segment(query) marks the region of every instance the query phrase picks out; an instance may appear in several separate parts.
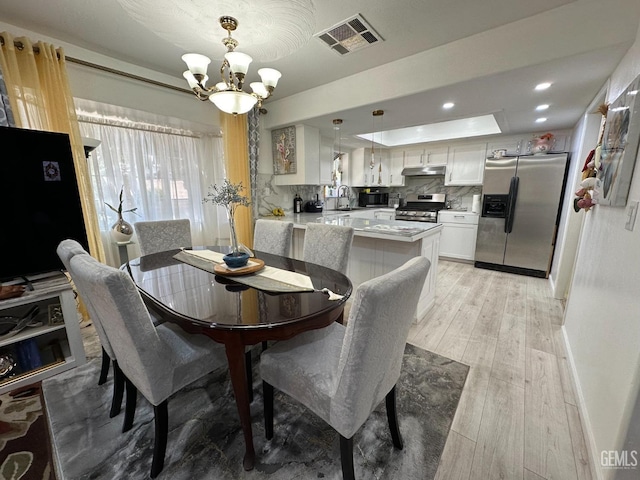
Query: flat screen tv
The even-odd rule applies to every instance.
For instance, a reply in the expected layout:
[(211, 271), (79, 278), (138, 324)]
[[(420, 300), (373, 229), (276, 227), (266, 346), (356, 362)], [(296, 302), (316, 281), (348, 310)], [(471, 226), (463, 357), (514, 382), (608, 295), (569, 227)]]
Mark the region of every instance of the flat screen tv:
[(60, 240), (71, 238), (79, 242), (87, 249), (87, 240), (69, 137), (67, 134), (6, 127), (0, 127), (0, 229), (0, 280), (5, 281), (19, 277), (29, 277), (41, 273), (58, 271), (65, 268), (55, 252)]

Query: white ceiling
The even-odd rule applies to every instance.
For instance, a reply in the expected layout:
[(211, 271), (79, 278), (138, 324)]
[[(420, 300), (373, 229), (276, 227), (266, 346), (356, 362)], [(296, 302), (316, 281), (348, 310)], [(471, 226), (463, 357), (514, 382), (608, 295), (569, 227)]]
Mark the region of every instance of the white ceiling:
[[(399, 128), (492, 113), (505, 134), (572, 128), (636, 37), (640, 15), (640, 3), (636, 0), (535, 0), (349, 0), (287, 0), (217, 0), (93, 0), (22, 0), (0, 2), (0, 18), (4, 22), (174, 77), (177, 85), (184, 86), (182, 54), (192, 50), (219, 59), (224, 50), (220, 42), (225, 33), (218, 25), (218, 16), (235, 15), (241, 23), (233, 36), (240, 42), (237, 50), (252, 53), (260, 41), (269, 47), (269, 32), (278, 30), (278, 19), (283, 17), (283, 6), (293, 5), (301, 12), (310, 11), (307, 31), (320, 32), (355, 14), (361, 14), (385, 42), (344, 56), (338, 55), (316, 38), (305, 39), (297, 51), (276, 60), (264, 62), (256, 56), (250, 69), (249, 82), (259, 67), (270, 66), (284, 73), (273, 97), (264, 106), (277, 112), (279, 103), (288, 97), (302, 99), (330, 83), (340, 90), (342, 82), (382, 65), (395, 63), (412, 55), (471, 39), (483, 40), (504, 34), (505, 26), (539, 22), (539, 36), (524, 45), (513, 36), (501, 39), (497, 49), (483, 53), (491, 64), (499, 64), (501, 58), (513, 58), (513, 49), (517, 48), (518, 65), (511, 68), (511, 59), (490, 75), (464, 74), (467, 62), (448, 59), (455, 76), (433, 88), (426, 79), (424, 91), (411, 91), (405, 97), (397, 92), (413, 73), (398, 69), (397, 75), (382, 79), (373, 76), (369, 81), (378, 84), (378, 95), (352, 102), (348, 107), (331, 106), (331, 98), (326, 98), (326, 108), (313, 108), (303, 123), (319, 127), (325, 136), (333, 137), (332, 118), (343, 118), (342, 135), (346, 136), (372, 131), (372, 109), (385, 109), (383, 128)], [(561, 18), (569, 31), (589, 33), (587, 48), (567, 47), (575, 38), (562, 39), (556, 24), (543, 19)], [(533, 121), (540, 115), (533, 110), (538, 103), (547, 103), (552, 106), (545, 114), (549, 121), (537, 126)], [(554, 85), (544, 94), (533, 94), (533, 79), (549, 79)], [(133, 18), (122, 5), (130, 11), (137, 6), (150, 13)], [(457, 107), (447, 112), (440, 108), (445, 101), (454, 101)], [(214, 78), (219, 67), (214, 59), (208, 73)], [(540, 61), (540, 52), (549, 51), (549, 61)], [(195, 16), (187, 7), (198, 8)], [(567, 52), (557, 59), (556, 51)]]

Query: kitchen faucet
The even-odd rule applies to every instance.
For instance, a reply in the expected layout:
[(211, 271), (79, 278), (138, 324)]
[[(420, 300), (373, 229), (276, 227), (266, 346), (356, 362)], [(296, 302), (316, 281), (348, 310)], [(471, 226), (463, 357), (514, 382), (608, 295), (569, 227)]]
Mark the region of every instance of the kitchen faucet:
[[(341, 185), (338, 189), (338, 204), (337, 208), (341, 210), (350, 210), (349, 189), (348, 185)], [(341, 193), (342, 190), (342, 195)]]

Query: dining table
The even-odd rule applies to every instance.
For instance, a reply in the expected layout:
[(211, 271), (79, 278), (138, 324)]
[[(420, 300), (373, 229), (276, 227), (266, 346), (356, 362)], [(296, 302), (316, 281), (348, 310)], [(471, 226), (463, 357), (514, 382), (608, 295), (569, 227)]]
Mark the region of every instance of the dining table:
[(219, 261), (222, 254), (230, 252), (227, 246), (210, 246), (164, 251), (132, 259), (120, 267), (130, 274), (148, 308), (164, 320), (178, 323), (186, 332), (202, 334), (224, 345), (236, 404), (245, 443), (244, 470), (253, 470), (255, 459), (250, 411), (251, 398), (247, 381), (247, 367), (244, 353), (248, 346), (287, 339), (306, 331), (325, 327), (336, 321), (342, 322), (345, 303), (352, 292), (352, 284), (344, 274), (323, 266), (289, 258), (256, 251), (249, 265), (257, 265), (254, 272), (245, 274), (241, 271), (225, 270)]

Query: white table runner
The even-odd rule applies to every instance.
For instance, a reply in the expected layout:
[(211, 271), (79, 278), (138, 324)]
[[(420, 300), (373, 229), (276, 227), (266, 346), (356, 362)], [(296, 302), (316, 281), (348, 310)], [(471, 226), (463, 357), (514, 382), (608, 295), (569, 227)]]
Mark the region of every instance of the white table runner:
[[(263, 290), (274, 292), (295, 292), (316, 291), (309, 276), (302, 274), (273, 267), (267, 266), (256, 272), (246, 275), (230, 276), (229, 278), (234, 281)], [(224, 254), (208, 250), (184, 250), (173, 256), (178, 260), (214, 274), (214, 265), (221, 264), (228, 268), (224, 263), (223, 258)], [(232, 271), (235, 269), (228, 269)]]

